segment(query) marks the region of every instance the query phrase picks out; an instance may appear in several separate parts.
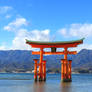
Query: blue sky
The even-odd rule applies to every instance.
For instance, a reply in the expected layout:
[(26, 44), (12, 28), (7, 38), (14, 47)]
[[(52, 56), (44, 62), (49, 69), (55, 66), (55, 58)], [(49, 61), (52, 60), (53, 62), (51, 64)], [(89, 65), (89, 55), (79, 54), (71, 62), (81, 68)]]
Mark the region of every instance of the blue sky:
[(79, 39), (85, 37), (84, 44), (79, 46), (77, 49), (78, 51), (85, 48), (90, 49), (92, 49), (92, 43), (91, 38), (92, 40), (92, 0), (0, 0), (0, 48), (1, 50), (18, 49), (31, 49), (30, 47), (25, 44), (25, 39), (27, 39), (39, 41), (57, 41), (74, 40)]

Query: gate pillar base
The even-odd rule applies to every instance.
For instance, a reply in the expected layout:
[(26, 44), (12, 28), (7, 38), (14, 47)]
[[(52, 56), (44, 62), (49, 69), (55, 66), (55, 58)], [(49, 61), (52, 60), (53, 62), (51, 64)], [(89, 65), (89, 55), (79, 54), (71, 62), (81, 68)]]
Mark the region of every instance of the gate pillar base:
[(39, 81), (43, 81), (43, 80), (40, 76), (38, 79)]
[(46, 81), (46, 78), (44, 78), (43, 81)]
[(72, 79), (62, 79), (62, 82), (72, 82)]
[(34, 81), (37, 82), (37, 78), (34, 78)]

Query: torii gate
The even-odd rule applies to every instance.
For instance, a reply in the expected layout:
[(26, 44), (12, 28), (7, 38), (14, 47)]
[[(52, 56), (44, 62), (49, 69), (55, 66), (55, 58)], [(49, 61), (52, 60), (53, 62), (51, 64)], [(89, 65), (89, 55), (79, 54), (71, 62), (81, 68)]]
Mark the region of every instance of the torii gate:
[[(35, 55), (40, 55), (40, 59), (38, 64), (38, 59), (34, 59), (34, 63), (35, 61), (34, 66), (34, 80), (37, 81), (37, 77), (38, 75), (38, 80), (41, 81), (45, 81), (46, 79), (46, 62), (47, 61), (43, 60), (43, 54), (48, 55), (53, 55), (51, 54), (58, 55), (58, 54), (61, 55), (63, 54), (64, 55), (64, 59), (61, 60), (61, 64), (62, 62), (61, 67), (61, 75), (62, 75), (61, 77), (63, 82), (68, 82), (72, 81), (71, 76), (71, 66), (72, 60), (68, 60), (67, 57), (68, 54), (77, 54), (77, 52), (75, 51), (68, 51), (68, 48), (77, 47), (77, 45), (82, 44), (84, 39), (83, 37), (83, 39), (71, 41), (54, 42), (46, 42), (34, 41), (26, 40), (26, 43), (30, 45), (31, 45), (32, 48), (40, 48), (40, 51), (36, 52), (37, 51), (33, 52), (32, 50), (32, 54)], [(51, 48), (51, 52), (45, 52), (43, 49), (46, 48)], [(62, 51), (57, 52), (56, 49), (57, 48), (64, 48), (64, 51), (60, 52)], [(39, 67), (39, 71), (37, 73), (37, 67)]]

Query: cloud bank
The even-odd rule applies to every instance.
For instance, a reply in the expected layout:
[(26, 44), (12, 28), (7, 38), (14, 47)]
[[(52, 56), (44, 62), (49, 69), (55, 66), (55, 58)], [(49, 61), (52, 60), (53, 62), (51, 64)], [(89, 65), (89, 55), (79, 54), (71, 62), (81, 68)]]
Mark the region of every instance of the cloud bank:
[(23, 27), (27, 26), (28, 22), (25, 18), (19, 17), (21, 18), (16, 18), (15, 20), (11, 22), (3, 28), (5, 29), (3, 30), (14, 32), (15, 36), (12, 42), (12, 47), (9, 49), (14, 49), (27, 50), (31, 49), (30, 46), (29, 47), (26, 43), (26, 40), (24, 39), (29, 39), (35, 41), (50, 41), (50, 30), (49, 29), (41, 30), (31, 30), (31, 31), (26, 28)]
[(58, 32), (64, 37), (68, 39), (71, 38), (85, 38), (86, 40), (87, 43), (84, 42), (83, 44), (74, 49), (71, 50), (74, 50), (80, 51), (82, 49), (92, 49), (92, 43), (88, 44), (87, 45), (88, 42), (87, 41), (90, 41), (91, 43), (90, 39), (92, 39), (92, 24), (86, 23), (82, 24), (72, 24), (67, 27), (63, 28), (61, 28)]
[[(14, 11), (14, 9), (12, 7), (8, 6), (1, 6), (0, 9), (0, 14), (3, 15), (4, 13), (4, 18), (7, 19), (11, 19), (8, 21), (12, 21), (10, 22), (2, 28), (5, 30), (9, 32), (13, 32), (15, 35), (15, 36), (12, 41), (11, 44), (12, 42), (12, 46), (10, 47), (6, 47), (6, 45), (2, 44), (4, 45), (0, 45), (0, 49), (4, 50), (5, 49), (13, 49), (28, 50), (33, 48), (29, 48), (31, 47), (25, 43), (25, 39), (28, 39), (36, 41), (50, 41), (54, 38), (50, 35), (51, 30), (50, 32), (50, 29), (38, 30), (39, 29), (31, 30), (27, 29), (29, 28), (29, 21), (25, 18), (19, 15), (20, 14), (15, 14)], [(65, 37), (69, 40), (70, 38), (74, 39), (72, 38), (76, 38), (76, 39), (85, 37), (87, 40), (91, 40), (88, 38), (91, 38), (92, 40), (92, 24), (88, 23), (80, 24), (82, 23), (79, 23), (75, 24), (71, 24), (66, 27), (60, 29), (58, 32), (62, 38), (66, 38)], [(91, 43), (89, 44), (84, 43), (84, 44), (79, 46), (76, 48), (74, 48), (78, 51), (80, 51), (80, 50), (85, 48), (90, 49), (92, 49), (92, 45)], [(14, 14), (13, 15), (11, 11), (12, 9)], [(11, 17), (14, 15), (14, 18)], [(58, 35), (57, 33), (54, 35)], [(9, 13), (10, 11), (11, 13)], [(73, 48), (72, 50), (74, 50)], [(20, 16), (17, 16), (18, 15)]]
[(15, 20), (11, 22), (6, 26), (5, 25), (4, 30), (10, 31), (14, 31), (17, 32), (18, 30), (19, 29), (24, 26), (28, 25), (28, 23), (26, 19), (21, 17), (20, 18), (16, 18)]
[(92, 36), (92, 24), (88, 24), (86, 23), (84, 24), (72, 24), (68, 27), (60, 29), (59, 32), (59, 33), (65, 37), (88, 37)]

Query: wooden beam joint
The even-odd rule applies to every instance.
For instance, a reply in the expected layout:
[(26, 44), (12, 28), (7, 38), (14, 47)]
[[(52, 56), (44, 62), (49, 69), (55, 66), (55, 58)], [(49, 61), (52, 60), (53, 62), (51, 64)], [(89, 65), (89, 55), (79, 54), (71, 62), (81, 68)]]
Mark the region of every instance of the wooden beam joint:
[[(43, 54), (48, 55), (59, 55), (57, 54), (61, 55), (66, 54), (64, 53), (71, 54), (77, 54), (77, 51), (69, 51), (65, 52), (66, 51), (62, 52), (43, 52)], [(35, 55), (40, 55), (40, 51), (37, 52), (35, 51), (36, 52), (32, 51), (32, 54)]]

